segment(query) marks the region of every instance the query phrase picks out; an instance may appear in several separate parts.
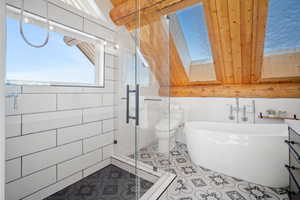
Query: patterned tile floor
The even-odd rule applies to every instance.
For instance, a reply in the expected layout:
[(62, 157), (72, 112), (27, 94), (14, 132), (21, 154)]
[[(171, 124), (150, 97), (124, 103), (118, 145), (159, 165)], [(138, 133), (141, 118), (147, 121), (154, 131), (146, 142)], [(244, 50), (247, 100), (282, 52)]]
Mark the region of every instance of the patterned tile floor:
[[(136, 189), (135, 184), (136, 186), (135, 178), (136, 176), (126, 171), (112, 165), (110, 165), (103, 169), (102, 169), (95, 173), (68, 187), (60, 191), (45, 199), (46, 200), (136, 200), (136, 195), (135, 193)], [(143, 194), (154, 184), (143, 179), (140, 179), (140, 194)]]
[(157, 153), (157, 145), (152, 145), (146, 148), (140, 150), (139, 156), (139, 160), (149, 164), (168, 171), (177, 174), (177, 177), (166, 192), (160, 199), (163, 200), (287, 200), (288, 197), (284, 189), (276, 189), (264, 187), (256, 184), (251, 183), (221, 174), (199, 166), (194, 165), (191, 161), (185, 144), (177, 143), (174, 149), (171, 150), (169, 155)]

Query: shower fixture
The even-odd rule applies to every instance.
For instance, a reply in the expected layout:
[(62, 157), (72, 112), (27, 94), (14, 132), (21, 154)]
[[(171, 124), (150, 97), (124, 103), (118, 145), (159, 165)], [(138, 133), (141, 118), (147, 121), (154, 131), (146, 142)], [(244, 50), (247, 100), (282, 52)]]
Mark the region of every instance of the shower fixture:
[[(48, 0), (45, 0), (46, 4), (46, 17), (47, 31), (47, 35), (44, 42), (41, 44), (34, 44), (29, 41), (26, 37), (23, 30), (23, 24), (24, 22), (26, 23), (28, 22), (24, 21), (24, 3), (25, 0), (22, 0), (21, 3), (20, 23), (20, 33), (23, 39), (29, 46), (37, 48), (41, 48), (45, 46), (46, 46), (49, 41), (50, 34), (50, 30), (49, 16), (48, 12), (49, 8), (49, 4)], [(27, 20), (29, 19), (27, 18), (26, 18)]]

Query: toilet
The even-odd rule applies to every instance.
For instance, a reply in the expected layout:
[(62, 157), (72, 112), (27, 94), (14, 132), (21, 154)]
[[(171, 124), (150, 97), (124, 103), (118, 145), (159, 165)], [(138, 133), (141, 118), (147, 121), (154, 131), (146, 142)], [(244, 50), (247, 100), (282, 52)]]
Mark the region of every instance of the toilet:
[(170, 108), (170, 115), (164, 116), (158, 123), (155, 128), (155, 133), (158, 139), (158, 151), (161, 153), (169, 153), (169, 152), (175, 145), (175, 133), (180, 130), (183, 124), (183, 111), (180, 106), (176, 105), (171, 105)]

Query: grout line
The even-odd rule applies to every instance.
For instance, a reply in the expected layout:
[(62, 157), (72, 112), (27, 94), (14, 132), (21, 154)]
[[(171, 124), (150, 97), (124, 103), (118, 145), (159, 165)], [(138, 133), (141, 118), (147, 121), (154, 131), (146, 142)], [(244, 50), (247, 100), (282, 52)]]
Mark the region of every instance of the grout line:
[(58, 111), (58, 94), (56, 92), (56, 111)]
[[(80, 170), (75, 172), (74, 173), (63, 178), (59, 180), (54, 183), (48, 185), (28, 195), (24, 197), (21, 198), (24, 199), (43, 190), (47, 188), (63, 181), (75, 175), (80, 173), (82, 171)], [(96, 163), (81, 170), (84, 170), (89, 169), (89, 168), (101, 163), (106, 161), (107, 160), (111, 159), (110, 158), (106, 159), (102, 161)], [(73, 183), (67, 186), (67, 187), (75, 183), (78, 182), (78, 181), (77, 181)], [(104, 166), (104, 167), (98, 170), (98, 171), (104, 168), (105, 167), (107, 166)], [(79, 181), (82, 180), (84, 178), (82, 177)], [(66, 188), (66, 187), (64, 187), (59, 190)]]
[[(21, 179), (32, 175), (40, 172), (51, 168), (67, 162), (83, 156), (84, 155), (86, 155), (97, 151), (101, 148), (96, 148), (98, 149), (95, 149), (82, 155), (78, 155), (73, 157), (60, 162), (54, 164), (41, 169), (35, 171), (31, 173), (25, 175), (21, 174), (23, 175), (21, 177), (16, 179), (6, 183), (9, 183), (20, 180)], [(90, 166), (87, 167), (83, 169), (86, 169), (90, 167)]]
[(82, 17), (82, 30), (85, 31), (84, 27), (86, 26), (84, 26), (85, 24), (86, 17), (82, 16), (79, 17)]
[[(6, 115), (7, 117), (10, 116), (27, 115), (43, 114), (48, 113), (63, 112), (68, 111), (79, 111), (83, 109), (94, 109), (106, 107), (112, 107), (115, 105), (105, 105), (101, 104), (101, 106), (95, 106), (85, 107), (75, 108), (69, 109), (55, 110), (51, 110), (39, 112), (29, 113), (25, 113), (10, 115)], [(108, 95), (112, 95), (114, 94), (110, 94)], [(94, 94), (96, 94), (95, 92)]]
[[(113, 32), (114, 35), (115, 31), (105, 26), (92, 21), (82, 15), (78, 15), (78, 14), (73, 12), (73, 11), (66, 9), (58, 5), (51, 2), (48, 3), (51, 4), (56, 7), (64, 10), (70, 14), (72, 15), (72, 14), (86, 19), (92, 23), (102, 27), (105, 29), (109, 30), (109, 31)], [(64, 26), (78, 31), (84, 33), (88, 33), (86, 34), (92, 35), (97, 38), (102, 40), (106, 40), (112, 43), (114, 43), (114, 41), (109, 40), (99, 36), (95, 34), (92, 34), (83, 30), (81, 30), (76, 27), (68, 25), (67, 24), (60, 21), (55, 20), (51, 20), (59, 24)], [(46, 18), (45, 17), (37, 13), (30, 11), (26, 10), (26, 12), (42, 18)], [(11, 4), (7, 4), (10, 6), (17, 9), (21, 9), (17, 6), (15, 6)]]
[(56, 147), (58, 147), (58, 129), (56, 129)]
[(82, 155), (86, 154), (84, 152), (84, 139), (82, 139), (81, 142), (82, 146), (82, 150), (81, 155)]
[(58, 164), (56, 164), (56, 184), (58, 180)]
[[(93, 135), (92, 136), (83, 138), (69, 142), (65, 143), (55, 146), (43, 149), (44, 150), (41, 150), (27, 154), (21, 155), (24, 157), (38, 153), (49, 150), (64, 146), (74, 143), (77, 143), (83, 140), (89, 139), (94, 137), (99, 136), (98, 132), (97, 134)], [(22, 157), (20, 156), (17, 157), (5, 160), (8, 161), (9, 161)], [(114, 134), (114, 130), (107, 132), (104, 133), (107, 134), (111, 133)]]
[(21, 122), (20, 127), (21, 131), (20, 129), (21, 133), (20, 131), (21, 135), (20, 136), (24, 135), (23, 134), (23, 114), (20, 115), (21, 120), (19, 121), (21, 121), (20, 124)]
[(104, 147), (106, 147), (112, 145), (113, 145), (113, 141), (112, 143), (106, 144), (100, 147), (98, 147), (92, 150), (85, 153), (84, 155), (94, 152), (100, 150)]
[(21, 168), (21, 174), (20, 172), (21, 177), (20, 178), (24, 177), (23, 176), (23, 156), (19, 157), (21, 158), (21, 164), (20, 162)]
[(68, 126), (61, 127), (50, 129), (48, 129), (40, 131), (35, 132), (27, 133), (23, 135), (14, 136), (10, 137), (5, 138), (7, 139), (10, 139), (20, 137), (29, 135), (40, 134), (42, 133), (51, 131), (64, 129), (78, 126), (86, 125), (88, 124), (100, 122), (104, 120), (110, 120), (115, 119), (114, 117), (110, 117), (110, 118), (101, 119), (99, 120), (86, 122), (82, 124), (75, 124)]

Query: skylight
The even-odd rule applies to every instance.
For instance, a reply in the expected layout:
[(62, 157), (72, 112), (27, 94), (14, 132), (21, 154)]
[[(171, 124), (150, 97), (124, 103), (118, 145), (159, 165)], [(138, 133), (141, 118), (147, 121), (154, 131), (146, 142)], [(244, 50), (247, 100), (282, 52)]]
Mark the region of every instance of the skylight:
[(296, 50), (295, 48), (300, 48), (300, 5), (299, 0), (269, 0), (268, 18), (266, 30), (265, 44), (264, 49), (265, 54), (272, 54), (278, 52), (286, 52)]
[(179, 21), (187, 46), (190, 55), (191, 61), (212, 62), (212, 56), (210, 44), (208, 36), (208, 32), (205, 20), (203, 5), (201, 4), (196, 4), (196, 5), (186, 8), (175, 13)]
[(300, 65), (300, 5), (299, 0), (269, 0), (268, 14), (265, 37), (264, 50), (264, 56), (262, 70), (262, 78), (273, 78), (296, 77), (300, 77), (299, 63)]

